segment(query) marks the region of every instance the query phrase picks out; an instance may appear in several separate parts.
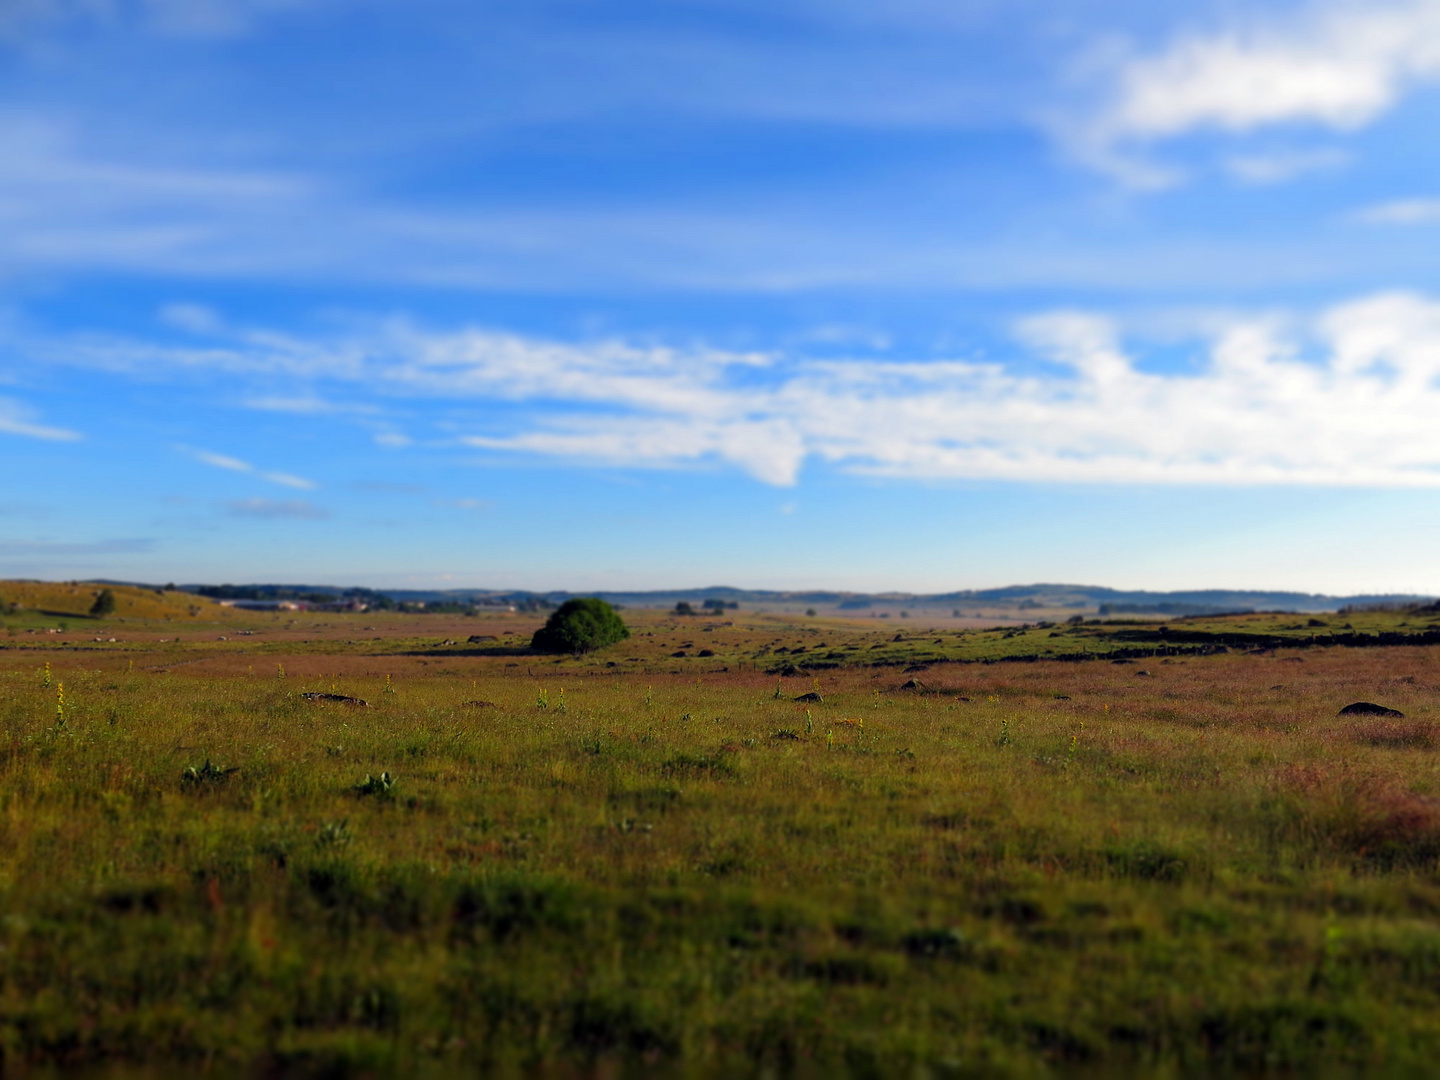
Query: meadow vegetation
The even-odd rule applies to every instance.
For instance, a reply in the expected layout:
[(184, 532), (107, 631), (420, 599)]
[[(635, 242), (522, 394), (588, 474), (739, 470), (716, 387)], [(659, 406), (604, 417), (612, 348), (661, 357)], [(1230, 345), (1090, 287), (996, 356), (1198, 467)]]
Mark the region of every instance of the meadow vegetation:
[[(957, 634), (846, 621), (625, 612), (633, 638), (585, 656), (533, 654), (534, 615), (438, 620), (392, 614), (232, 613), (164, 596), (161, 614), (142, 616), (118, 587), (115, 615), (50, 635), (33, 609), (7, 617), (0, 650), (0, 1048), (6, 1069), (94, 1064), (355, 1074), (575, 1074), (1012, 1075), (1129, 1070), (1185, 1074), (1423, 1070), (1440, 1054), (1440, 645), (1424, 643), (1431, 616), (1415, 612), (1231, 619), (1065, 626)], [(1358, 699), (1385, 704), (1403, 717), (1337, 716)], [(1328, 642), (1338, 633), (1390, 634), (1386, 648)]]

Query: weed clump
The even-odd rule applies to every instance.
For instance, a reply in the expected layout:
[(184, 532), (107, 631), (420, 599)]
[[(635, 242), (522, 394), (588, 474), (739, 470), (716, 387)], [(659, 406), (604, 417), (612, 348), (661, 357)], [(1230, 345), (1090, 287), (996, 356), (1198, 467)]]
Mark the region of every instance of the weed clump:
[(238, 766), (224, 768), (216, 766), (207, 758), (203, 765), (199, 767), (192, 766), (185, 769), (181, 777), (181, 783), (183, 788), (198, 789), (212, 786), (226, 779), (232, 774), (238, 771)]
[(531, 647), (538, 652), (580, 654), (590, 652), (629, 639), (630, 633), (623, 620), (610, 604), (598, 598), (576, 598), (566, 602), (551, 615), (544, 626), (533, 635)]
[(388, 797), (394, 794), (396, 779), (386, 771), (377, 776), (367, 775), (363, 781), (354, 788), (359, 795), (373, 795), (383, 797)]

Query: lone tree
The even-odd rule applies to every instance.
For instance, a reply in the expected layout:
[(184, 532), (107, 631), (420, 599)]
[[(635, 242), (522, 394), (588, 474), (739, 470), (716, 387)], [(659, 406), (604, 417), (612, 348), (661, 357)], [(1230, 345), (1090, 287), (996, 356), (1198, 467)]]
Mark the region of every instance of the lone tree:
[(619, 615), (609, 603), (597, 598), (577, 598), (566, 601), (549, 618), (546, 624), (532, 638), (531, 647), (540, 652), (579, 654), (596, 650), (629, 638), (630, 632)]
[(116, 603), (113, 591), (107, 588), (101, 591), (96, 598), (88, 614), (95, 617), (103, 617), (111, 614), (115, 611)]

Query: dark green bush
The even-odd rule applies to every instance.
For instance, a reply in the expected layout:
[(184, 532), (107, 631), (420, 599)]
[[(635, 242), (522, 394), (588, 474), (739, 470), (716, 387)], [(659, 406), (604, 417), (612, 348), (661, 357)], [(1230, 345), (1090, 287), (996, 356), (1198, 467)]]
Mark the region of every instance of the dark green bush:
[(610, 604), (598, 598), (578, 598), (567, 601), (551, 615), (547, 622), (532, 638), (532, 648), (542, 652), (578, 654), (593, 651), (629, 638), (630, 634), (622, 619)]
[(116, 608), (116, 601), (112, 590), (107, 588), (101, 591), (96, 598), (90, 610), (90, 615), (97, 617), (102, 617), (112, 614)]

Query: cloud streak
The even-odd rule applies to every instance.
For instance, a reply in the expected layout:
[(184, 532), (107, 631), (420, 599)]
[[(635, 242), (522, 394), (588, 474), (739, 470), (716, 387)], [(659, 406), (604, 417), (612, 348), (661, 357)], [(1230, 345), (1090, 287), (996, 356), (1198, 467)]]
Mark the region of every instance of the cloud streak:
[[(435, 333), (398, 320), (341, 339), (308, 341), (255, 331), (219, 350), (122, 349), (120, 356), (144, 355), (147, 373), (162, 365), (186, 373), (206, 364), (273, 384), (333, 385), (351, 394), (370, 391), (377, 402), (429, 400), (467, 408), (483, 419), (446, 420), (437, 440), (489, 452), (533, 455), (575, 463), (664, 468), (722, 465), (740, 469), (766, 484), (792, 486), (810, 459), (855, 473), (894, 477), (1076, 482), (1440, 486), (1440, 387), (1440, 300), (1407, 292), (1357, 298), (1305, 320), (1233, 319), (1203, 343), (1207, 361), (1194, 372), (1157, 373), (1126, 347), (1120, 327), (1095, 313), (1064, 311), (1035, 315), (1017, 327), (1027, 374), (997, 362), (824, 359), (617, 343), (567, 344), (475, 329)], [(208, 451), (189, 451), (206, 464), (297, 486), (311, 483)]]
[(217, 468), (254, 476), (271, 483), (304, 490), (314, 490), (317, 486), (313, 481), (286, 473), (262, 471), (250, 463), (230, 456), (186, 447), (177, 447), (181, 452), (186, 453), (201, 463)]
[(1370, 224), (1405, 225), (1430, 224), (1440, 222), (1440, 197), (1395, 200), (1366, 208), (1357, 214), (1358, 219)]
[(265, 519), (286, 519), (321, 520), (329, 517), (328, 512), (304, 500), (287, 500), (281, 501), (258, 498), (231, 501), (226, 504), (230, 513), (235, 516)]
[(0, 540), (0, 556), (73, 555), (129, 554), (144, 554), (155, 550), (156, 542), (151, 538), (106, 539), (95, 542), (63, 542)]
[(83, 438), (80, 434), (72, 430), (48, 426), (34, 422), (32, 410), (12, 399), (0, 398), (0, 433), (51, 441), (75, 441)]

